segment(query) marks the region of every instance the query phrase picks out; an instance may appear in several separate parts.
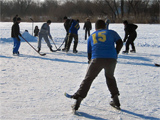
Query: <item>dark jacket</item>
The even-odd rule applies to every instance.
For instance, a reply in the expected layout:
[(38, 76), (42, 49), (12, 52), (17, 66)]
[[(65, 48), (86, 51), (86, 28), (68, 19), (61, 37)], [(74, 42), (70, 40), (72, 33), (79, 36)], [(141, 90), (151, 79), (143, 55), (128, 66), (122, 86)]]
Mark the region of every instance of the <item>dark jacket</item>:
[(128, 35), (131, 35), (136, 33), (136, 28), (137, 30), (138, 26), (134, 24), (127, 24), (125, 27), (124, 32), (125, 30), (125, 35), (124, 42), (128, 37)]
[(69, 32), (69, 29), (71, 25), (73, 20), (69, 19), (68, 18), (64, 24), (65, 29), (68, 35)]
[(91, 22), (90, 21), (86, 21), (88, 22), (85, 22), (83, 29), (91, 30), (92, 28)]
[(11, 37), (16, 38), (20, 41), (20, 38), (18, 36), (20, 35), (21, 36), (19, 27), (19, 23), (15, 22), (17, 23), (13, 24), (11, 32)]
[(40, 29), (34, 29), (34, 36), (38, 36), (39, 30)]

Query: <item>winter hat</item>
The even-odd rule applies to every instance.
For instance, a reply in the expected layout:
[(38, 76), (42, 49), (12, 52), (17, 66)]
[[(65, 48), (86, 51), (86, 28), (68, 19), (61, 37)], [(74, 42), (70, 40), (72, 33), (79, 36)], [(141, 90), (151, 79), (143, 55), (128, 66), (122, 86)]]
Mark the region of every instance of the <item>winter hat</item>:
[(48, 20), (47, 23), (51, 23), (51, 20)]
[(75, 20), (78, 22), (79, 22), (79, 19)]
[(126, 20), (123, 21), (124, 24), (128, 24), (128, 21)]
[(65, 15), (64, 20), (68, 18), (66, 17)]

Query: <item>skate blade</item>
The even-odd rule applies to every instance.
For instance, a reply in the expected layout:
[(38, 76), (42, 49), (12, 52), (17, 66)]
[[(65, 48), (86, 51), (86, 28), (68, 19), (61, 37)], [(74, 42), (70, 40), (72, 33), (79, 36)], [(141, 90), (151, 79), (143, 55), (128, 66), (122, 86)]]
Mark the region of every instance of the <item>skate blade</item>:
[(118, 110), (121, 110), (121, 108), (116, 106), (112, 104), (110, 104), (112, 107)]

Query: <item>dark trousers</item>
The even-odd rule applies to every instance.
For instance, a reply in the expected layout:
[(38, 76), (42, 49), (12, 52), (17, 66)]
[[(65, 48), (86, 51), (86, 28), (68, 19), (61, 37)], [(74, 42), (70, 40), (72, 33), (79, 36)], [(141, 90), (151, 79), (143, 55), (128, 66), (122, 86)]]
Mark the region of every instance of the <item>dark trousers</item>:
[(88, 34), (88, 38), (90, 35), (90, 30), (89, 29), (85, 29), (85, 41), (87, 38), (87, 32)]
[(131, 34), (130, 34), (126, 43), (126, 51), (129, 51), (129, 45), (131, 45), (133, 51), (134, 50), (135, 50), (134, 40), (136, 39), (137, 35), (137, 33), (135, 32)]
[(78, 90), (75, 94), (76, 94), (81, 97), (84, 98), (86, 97), (92, 83), (94, 79), (95, 79), (102, 69), (106, 70), (105, 71), (105, 73), (106, 83), (111, 94), (111, 97), (113, 97), (113, 96), (118, 94), (119, 96), (119, 92), (117, 86), (116, 80), (114, 76), (114, 71), (116, 66), (117, 60), (115, 59), (104, 59), (99, 58), (97, 59), (93, 59), (90, 64), (84, 80), (82, 82), (79, 89)]
[(78, 35), (76, 34), (69, 33), (67, 41), (66, 50), (69, 51), (71, 43), (72, 43), (73, 37), (74, 39), (74, 43), (73, 50), (76, 50), (78, 43)]

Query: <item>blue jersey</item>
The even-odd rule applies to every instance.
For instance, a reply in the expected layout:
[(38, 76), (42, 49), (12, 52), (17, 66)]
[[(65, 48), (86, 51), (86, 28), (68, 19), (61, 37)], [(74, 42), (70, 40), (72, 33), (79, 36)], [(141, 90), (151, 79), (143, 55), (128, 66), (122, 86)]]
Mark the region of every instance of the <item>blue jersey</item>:
[(78, 22), (75, 20), (73, 20), (71, 26), (69, 30), (69, 33), (76, 34), (78, 34), (78, 31), (80, 27)]
[(111, 30), (101, 29), (102, 30), (98, 30), (93, 33), (92, 34), (88, 39), (87, 48), (88, 53), (91, 53), (92, 57), (91, 59), (100, 58), (112, 58), (117, 59), (117, 52), (115, 46), (115, 42), (116, 42), (120, 39), (121, 39), (119, 35), (115, 31)]

